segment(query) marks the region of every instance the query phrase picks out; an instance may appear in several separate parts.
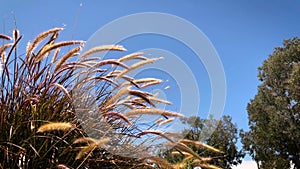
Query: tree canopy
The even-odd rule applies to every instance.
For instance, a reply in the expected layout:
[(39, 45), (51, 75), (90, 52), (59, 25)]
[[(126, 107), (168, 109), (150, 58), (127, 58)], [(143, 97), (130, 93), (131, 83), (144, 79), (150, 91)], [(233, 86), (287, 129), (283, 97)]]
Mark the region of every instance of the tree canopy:
[(247, 107), (249, 121), (250, 131), (241, 133), (244, 149), (248, 151), (252, 157), (258, 164), (258, 168), (287, 168), (292, 167), (299, 169), (300, 167), (300, 91), (300, 38), (293, 38), (289, 40), (285, 40), (282, 47), (276, 47), (268, 59), (264, 61), (262, 66), (258, 68), (258, 78), (262, 83), (259, 85), (257, 93), (253, 100), (251, 100)]

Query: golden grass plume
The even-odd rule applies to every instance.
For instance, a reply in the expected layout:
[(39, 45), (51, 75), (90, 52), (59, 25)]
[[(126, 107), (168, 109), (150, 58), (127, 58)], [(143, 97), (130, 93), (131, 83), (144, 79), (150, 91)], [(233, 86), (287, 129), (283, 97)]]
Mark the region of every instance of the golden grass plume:
[(154, 124), (158, 124), (163, 121), (163, 118), (160, 118), (154, 122)]
[(39, 44), (41, 42), (47, 37), (50, 35), (51, 35), (60, 31), (64, 29), (62, 28), (55, 28), (48, 30), (39, 34), (32, 43), (28, 43), (26, 51), (27, 54), (30, 54)]
[(85, 58), (89, 55), (90, 55), (94, 53), (105, 51), (126, 51), (126, 50), (123, 46), (119, 45), (104, 45), (102, 46), (98, 46), (91, 49), (85, 52), (81, 55), (81, 58)]
[(191, 144), (196, 146), (197, 147), (201, 147), (205, 148), (210, 151), (220, 153), (224, 153), (224, 152), (213, 147), (203, 143), (199, 141), (196, 141), (187, 139), (183, 139), (179, 141), (182, 143), (187, 144)]
[(66, 131), (71, 129), (72, 127), (73, 129), (73, 125), (71, 123), (65, 122), (55, 122), (51, 123), (45, 124), (39, 127), (37, 132), (43, 132), (57, 130), (61, 130)]
[(133, 54), (126, 55), (119, 59), (117, 60), (120, 62), (128, 61), (129, 60), (136, 59), (147, 60), (147, 58), (142, 56), (144, 54), (141, 52), (137, 52), (135, 53), (131, 53)]
[(74, 141), (74, 143), (78, 143), (83, 142), (90, 143), (86, 146), (82, 147), (80, 151), (78, 153), (75, 159), (81, 159), (85, 154), (89, 154), (94, 150), (99, 147), (102, 148), (103, 148), (108, 144), (111, 139), (107, 137), (107, 138), (98, 139), (98, 140), (87, 137), (83, 138), (80, 138)]
[(166, 120), (159, 123), (159, 126), (161, 126), (171, 122), (175, 120), (175, 118), (173, 116), (172, 118), (166, 119)]
[(121, 72), (117, 75), (116, 80), (120, 78), (124, 75), (131, 71), (136, 69), (142, 66), (150, 63), (154, 63), (155, 61), (163, 59), (162, 57), (158, 58), (154, 58), (141, 61), (134, 64), (129, 67), (129, 69), (126, 69)]
[(182, 114), (174, 112), (158, 109), (152, 108), (150, 108), (152, 109), (148, 108), (136, 108), (138, 109), (134, 109), (129, 111), (125, 113), (125, 116), (130, 117), (133, 115), (140, 115), (144, 114), (151, 115), (159, 115), (168, 116), (181, 117), (185, 117)]
[[(58, 61), (55, 67), (54, 66), (54, 71), (57, 71), (65, 61), (74, 56), (78, 55), (77, 51), (78, 53), (81, 49), (81, 47), (77, 47), (71, 50), (63, 56), (62, 56), (60, 60), (58, 60)], [(56, 53), (57, 51), (56, 49), (54, 56), (54, 57), (57, 57)], [(58, 49), (60, 49), (59, 47)], [(53, 58), (55, 59), (57, 58)]]
[(113, 96), (105, 102), (103, 106), (104, 108), (104, 109), (108, 106), (115, 103), (115, 101), (119, 99), (123, 96), (129, 93), (129, 91), (130, 87), (125, 87), (123, 88), (122, 88)]
[(45, 45), (37, 55), (36, 58), (36, 62), (41, 61), (43, 58), (44, 60), (45, 55), (49, 52), (55, 49), (65, 46), (76, 45), (76, 44), (83, 45), (84, 41), (74, 40), (72, 41), (64, 41), (52, 44), (49, 44)]

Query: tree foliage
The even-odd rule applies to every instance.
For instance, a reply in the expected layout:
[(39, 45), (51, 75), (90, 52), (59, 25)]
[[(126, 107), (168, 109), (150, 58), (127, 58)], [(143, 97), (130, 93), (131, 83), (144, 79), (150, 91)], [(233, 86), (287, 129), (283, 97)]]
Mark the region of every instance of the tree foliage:
[(300, 168), (300, 93), (300, 38), (294, 38), (283, 42), (283, 47), (276, 47), (274, 51), (258, 70), (259, 72), (258, 77), (262, 84), (258, 87), (258, 91), (254, 99), (250, 101), (247, 108), (249, 120), (250, 131), (241, 134), (244, 147), (258, 164), (259, 168), (288, 168), (293, 165), (296, 168)]

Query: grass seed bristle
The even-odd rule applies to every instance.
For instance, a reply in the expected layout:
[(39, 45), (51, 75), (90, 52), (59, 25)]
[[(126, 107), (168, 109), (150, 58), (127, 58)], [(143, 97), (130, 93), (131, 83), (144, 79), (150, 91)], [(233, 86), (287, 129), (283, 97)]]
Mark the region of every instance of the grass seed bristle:
[(156, 124), (157, 124), (163, 121), (163, 118), (160, 118), (153, 123)]
[(143, 83), (156, 82), (160, 83), (163, 81), (161, 79), (153, 78), (143, 78), (141, 79), (137, 79), (133, 81), (136, 83)]
[(77, 51), (78, 53), (81, 49), (81, 47), (77, 47), (71, 50), (66, 54), (59, 60), (58, 61), (55, 67), (54, 66), (54, 71), (57, 71), (61, 66), (64, 62), (70, 58), (75, 56), (78, 55)]
[(15, 29), (13, 31), (13, 38), (14, 42), (16, 42), (19, 36), (19, 30)]
[[(0, 51), (1, 57), (2, 55), (6, 49), (14, 45), (12, 44), (14, 43), (10, 43), (8, 44), (3, 45), (0, 47)], [(5, 58), (3, 57), (1, 58), (3, 63), (5, 62)], [(3, 56), (4, 56), (4, 55), (3, 54)]]
[(178, 151), (181, 152), (186, 152), (194, 156), (194, 157), (199, 159), (200, 161), (201, 159), (201, 157), (195, 152), (190, 148), (184, 144), (179, 142), (177, 143), (168, 143), (165, 145), (173, 147)]
[(51, 61), (51, 64), (55, 64), (53, 63), (56, 62), (57, 57), (60, 51), (60, 48), (58, 48), (56, 49)]
[(94, 67), (98, 67), (109, 64), (112, 65), (117, 65), (122, 67), (126, 69), (128, 69), (128, 66), (121, 62), (117, 60), (111, 59), (109, 60), (107, 60), (101, 61), (95, 64)]
[(88, 145), (83, 147), (77, 155), (75, 159), (81, 159), (85, 154), (90, 153), (95, 150), (95, 149), (99, 147), (101, 148), (105, 148), (105, 147), (111, 139), (109, 138), (104, 138), (100, 139), (95, 141), (97, 142), (92, 142), (92, 143)]
[(75, 158), (76, 160), (80, 159), (87, 153), (89, 153), (96, 149), (98, 146), (96, 143), (93, 143), (87, 146), (84, 146), (78, 153)]
[(117, 79), (121, 78), (121, 77), (129, 72), (138, 68), (144, 65), (151, 63), (153, 63), (157, 60), (163, 59), (161, 58), (152, 58), (154, 59), (149, 59), (141, 61), (130, 66), (129, 69), (123, 70), (125, 71), (120, 72), (116, 78)]
[(143, 52), (137, 52), (135, 53), (134, 53), (124, 56), (117, 61), (122, 62), (130, 60), (135, 59), (147, 60), (147, 58), (142, 56), (143, 54)]
[(114, 103), (115, 101), (119, 99), (123, 96), (129, 93), (129, 88), (123, 88), (121, 89), (114, 95), (104, 103), (103, 107), (105, 108), (105, 107), (110, 105)]
[(171, 105), (172, 103), (166, 100), (161, 99), (154, 97), (148, 97), (151, 102), (161, 103)]
[(174, 151), (170, 153), (173, 155), (177, 155), (182, 156), (182, 155), (186, 156), (190, 156), (191, 154), (187, 152), (182, 152)]
[(130, 116), (140, 114), (157, 115), (169, 116), (180, 117), (185, 117), (181, 114), (169, 111), (162, 110), (158, 109), (150, 108), (152, 109), (147, 108), (145, 109), (134, 109), (129, 111), (125, 113), (125, 116), (129, 117)]
[(128, 118), (122, 114), (121, 114), (117, 112), (106, 112), (108, 113), (104, 113), (103, 116), (118, 116), (116, 117), (120, 118), (130, 125), (132, 125), (132, 124)]
[(9, 36), (4, 34), (0, 34), (0, 39), (11, 40), (13, 39)]
[(213, 147), (203, 143), (199, 141), (190, 140), (186, 139), (182, 139), (181, 141), (180, 139), (180, 142), (186, 144), (190, 144), (194, 145), (198, 147), (202, 147), (207, 149), (213, 152), (221, 153), (225, 153), (224, 152)]
[(34, 50), (35, 50), (37, 46), (38, 46), (41, 41), (42, 41), (47, 37), (52, 34), (60, 31), (64, 29), (62, 28), (54, 28), (52, 29), (51, 29), (41, 33), (41, 34), (38, 35), (32, 43), (29, 43), (27, 48), (26, 53), (29, 54)]
[(119, 45), (104, 45), (102, 46), (98, 46), (91, 49), (87, 51), (80, 56), (80, 58), (85, 58), (89, 55), (90, 55), (94, 53), (105, 51), (126, 51), (126, 50), (123, 46)]
[(64, 41), (53, 44), (49, 44), (44, 46), (41, 50), (36, 57), (36, 62), (41, 61), (43, 58), (44, 60), (44, 55), (49, 52), (57, 48), (64, 47), (64, 46), (77, 45), (75, 44), (83, 45), (84, 41), (77, 41), (73, 40), (75, 41)]
[(159, 122), (159, 126), (164, 125), (173, 121), (174, 121), (175, 118), (171, 118), (167, 119), (164, 121), (160, 123)]
[(82, 143), (96, 143), (97, 141), (97, 140), (90, 137), (83, 137), (76, 139), (73, 143), (73, 144)]
[(139, 87), (141, 88), (147, 88), (145, 87), (156, 85), (161, 83), (161, 81), (151, 81), (153, 82), (149, 82), (144, 84)]
[[(143, 79), (139, 79), (133, 80), (129, 82), (125, 82), (121, 85), (124, 86), (134, 84), (137, 86), (139, 87), (137, 88), (145, 88), (145, 87), (157, 84), (159, 84), (163, 81), (162, 80), (154, 78), (141, 78)], [(139, 84), (144, 84), (141, 86), (139, 86)]]
[(45, 124), (39, 127), (37, 132), (43, 132), (57, 130), (61, 130), (66, 131), (71, 129), (72, 127), (73, 129), (73, 125), (69, 123), (63, 122), (55, 122), (57, 123), (53, 123)]

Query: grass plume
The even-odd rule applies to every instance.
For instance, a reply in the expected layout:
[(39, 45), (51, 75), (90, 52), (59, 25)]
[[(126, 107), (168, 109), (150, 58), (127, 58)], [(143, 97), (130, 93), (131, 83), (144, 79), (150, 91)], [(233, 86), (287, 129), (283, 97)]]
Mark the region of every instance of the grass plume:
[[(190, 150), (185, 144), (199, 145), (199, 143), (184, 141), (177, 143), (175, 135), (158, 129), (163, 125), (173, 123), (176, 117), (183, 118), (182, 114), (166, 110), (155, 108), (157, 103), (172, 104), (168, 101), (159, 98), (154, 94), (147, 91), (147, 87), (159, 84), (163, 81), (155, 78), (146, 78), (136, 79), (127, 74), (131, 71), (161, 59), (157, 58), (148, 59), (140, 52), (126, 55), (117, 59), (100, 60), (99, 58), (87, 57), (98, 52), (109, 51), (126, 51), (125, 47), (118, 45), (107, 45), (95, 47), (80, 55), (84, 41), (74, 40), (56, 42), (63, 28), (53, 28), (37, 35), (24, 49), (25, 55), (19, 54), (20, 47), (19, 42), (23, 39), (18, 30), (14, 29), (12, 37), (0, 33), (0, 39), (3, 39), (3, 43), (0, 47), (1, 60), (3, 69), (0, 79), (0, 134), (0, 168), (21, 168), (25, 169), (34, 168), (110, 168), (118, 166), (126, 168), (152, 168), (156, 166), (163, 168), (174, 168), (174, 164), (162, 158), (151, 156), (151, 149), (157, 138), (171, 143), (179, 152), (188, 153), (202, 162), (203, 158)], [(95, 97), (88, 98), (83, 93), (90, 88), (90, 83), (95, 89)], [(88, 105), (95, 102), (94, 110), (80, 109), (82, 105)], [(152, 118), (144, 123), (141, 119), (149, 115), (159, 120), (153, 122)], [(78, 82), (74, 83), (78, 75), (90, 75)], [(200, 146), (213, 150), (210, 146)]]
[(133, 115), (143, 114), (154, 115), (170, 116), (179, 117), (185, 117), (182, 114), (174, 112), (168, 111), (157, 109), (151, 109), (147, 108), (143, 109), (142, 108), (140, 109), (134, 109), (129, 111), (125, 113), (125, 116), (129, 117)]
[(195, 141), (186, 139), (184, 139), (179, 142), (186, 144), (190, 144), (194, 145), (198, 147), (202, 147), (210, 151), (220, 153), (225, 153), (213, 147), (203, 143), (199, 141)]
[(45, 124), (39, 127), (37, 132), (43, 132), (57, 130), (61, 130), (65, 131), (70, 130), (73, 126), (73, 125), (69, 123), (59, 122), (55, 122), (57, 123), (53, 123)]
[(107, 51), (126, 51), (126, 50), (123, 46), (119, 45), (105, 45), (101, 46), (98, 46), (91, 49), (87, 51), (81, 55), (81, 58), (85, 58), (90, 55), (98, 52)]

